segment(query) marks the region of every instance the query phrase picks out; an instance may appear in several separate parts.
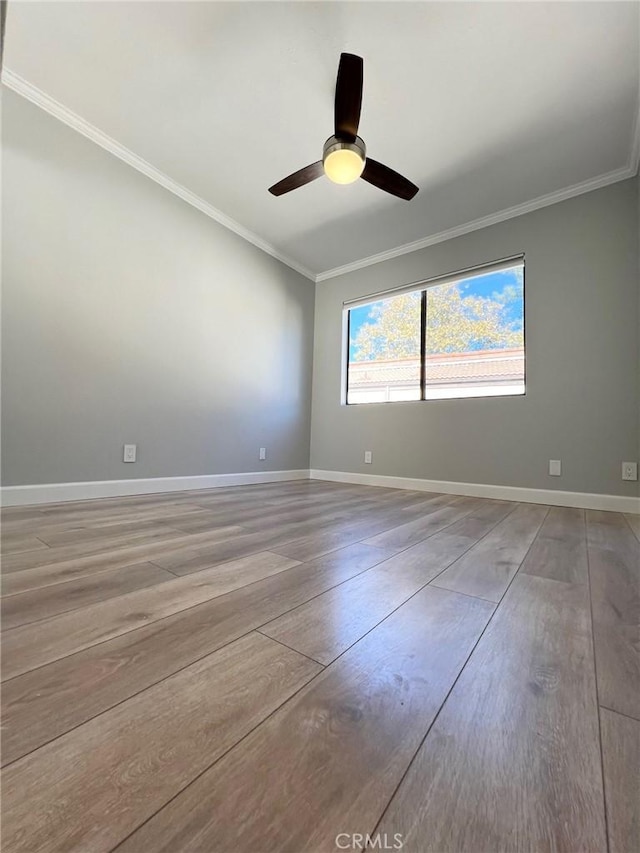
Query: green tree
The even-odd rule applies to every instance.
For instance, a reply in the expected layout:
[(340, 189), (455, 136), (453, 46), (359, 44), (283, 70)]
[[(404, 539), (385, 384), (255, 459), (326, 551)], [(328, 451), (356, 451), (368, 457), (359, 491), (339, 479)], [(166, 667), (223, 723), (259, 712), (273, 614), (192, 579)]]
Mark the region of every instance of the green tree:
[[(436, 286), (427, 291), (427, 353), (431, 354), (522, 346), (522, 323), (510, 318), (514, 315), (513, 308), (522, 298), (521, 286), (510, 285), (489, 297), (463, 294), (458, 283)], [(408, 293), (372, 305), (366, 322), (361, 326), (352, 342), (356, 360), (389, 359), (420, 356), (420, 293)]]

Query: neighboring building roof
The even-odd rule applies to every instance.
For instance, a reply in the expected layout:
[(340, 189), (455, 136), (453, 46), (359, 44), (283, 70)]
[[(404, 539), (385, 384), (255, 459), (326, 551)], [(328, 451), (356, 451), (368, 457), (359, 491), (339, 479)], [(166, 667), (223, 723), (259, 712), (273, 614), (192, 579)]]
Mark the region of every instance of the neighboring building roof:
[[(427, 382), (447, 385), (461, 383), (506, 382), (523, 380), (524, 372), (524, 349), (501, 349), (431, 355), (427, 357), (426, 372)], [(351, 362), (349, 369), (349, 384), (351, 388), (375, 385), (405, 384), (419, 381), (420, 361), (414, 357), (390, 360), (379, 360), (364, 362)]]

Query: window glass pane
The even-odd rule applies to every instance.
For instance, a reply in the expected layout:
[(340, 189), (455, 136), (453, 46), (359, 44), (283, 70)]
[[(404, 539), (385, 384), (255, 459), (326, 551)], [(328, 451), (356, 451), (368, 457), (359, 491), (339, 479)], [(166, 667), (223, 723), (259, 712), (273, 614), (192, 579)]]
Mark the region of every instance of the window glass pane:
[(426, 349), (426, 380), (425, 397), (431, 399), (524, 394), (525, 387), (523, 264), (509, 269), (463, 279), (456, 282), (433, 286), (427, 289)]
[(349, 333), (348, 384), (347, 403), (383, 402), (420, 399), (420, 335), (421, 293), (416, 292), (393, 297), (349, 310)]

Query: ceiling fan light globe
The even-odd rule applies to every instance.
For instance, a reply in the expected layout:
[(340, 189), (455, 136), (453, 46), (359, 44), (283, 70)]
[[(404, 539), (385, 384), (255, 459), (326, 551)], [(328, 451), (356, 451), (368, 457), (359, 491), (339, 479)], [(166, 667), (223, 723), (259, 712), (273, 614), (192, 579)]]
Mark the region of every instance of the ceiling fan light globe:
[(358, 153), (352, 150), (344, 148), (345, 149), (339, 149), (328, 154), (324, 161), (324, 171), (328, 178), (333, 182), (339, 184), (349, 184), (355, 182), (361, 175), (365, 165), (364, 161)]

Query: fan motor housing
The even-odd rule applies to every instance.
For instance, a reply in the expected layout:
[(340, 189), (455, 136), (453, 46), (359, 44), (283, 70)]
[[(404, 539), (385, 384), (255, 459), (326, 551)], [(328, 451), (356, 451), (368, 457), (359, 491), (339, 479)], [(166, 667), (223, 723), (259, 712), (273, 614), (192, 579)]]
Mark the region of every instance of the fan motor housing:
[(323, 163), (331, 153), (340, 150), (349, 150), (353, 151), (359, 155), (364, 162), (366, 158), (366, 145), (361, 137), (356, 136), (354, 141), (350, 142), (333, 135), (326, 140), (323, 147)]

